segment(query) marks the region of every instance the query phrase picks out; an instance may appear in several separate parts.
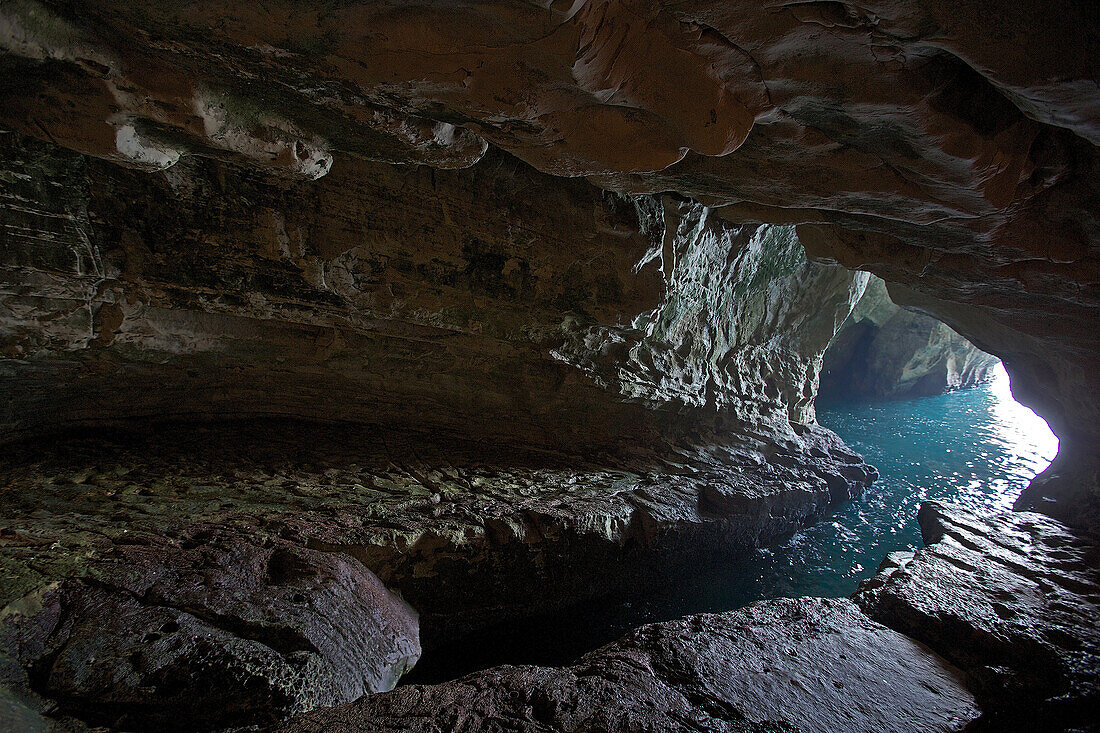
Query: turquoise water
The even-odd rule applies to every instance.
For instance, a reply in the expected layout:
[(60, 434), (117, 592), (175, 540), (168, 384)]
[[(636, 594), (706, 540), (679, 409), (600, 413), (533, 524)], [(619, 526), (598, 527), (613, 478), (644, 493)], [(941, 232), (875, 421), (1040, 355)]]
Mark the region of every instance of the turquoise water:
[(1008, 376), (1001, 367), (995, 381), (980, 387), (937, 396), (905, 401), (818, 407), (818, 422), (835, 431), (881, 473), (881, 477), (862, 497), (839, 508), (830, 518), (801, 532), (774, 549), (757, 551), (752, 570), (733, 580), (742, 595), (758, 598), (805, 595), (844, 596), (853, 593), (860, 580), (872, 575), (884, 556), (892, 551), (917, 548), (922, 545), (916, 516), (920, 501), (939, 498), (979, 511), (1009, 510), (1024, 486), (1048, 465), (1057, 452), (1058, 442), (1043, 420), (1011, 398)]
[(939, 396), (906, 401), (818, 407), (818, 419), (878, 468), (882, 477), (861, 497), (837, 508), (830, 516), (773, 547), (684, 579), (673, 587), (647, 591), (642, 598), (589, 604), (543, 617), (506, 624), (426, 655), (404, 682), (437, 682), (500, 663), (562, 665), (642, 624), (676, 618), (692, 613), (729, 611), (762, 599), (786, 596), (847, 596), (855, 591), (860, 580), (873, 575), (879, 563), (890, 552), (921, 547), (916, 515), (920, 501), (939, 498), (980, 511), (1008, 510), (1026, 484), (1047, 465), (1057, 452), (1057, 440), (1041, 419), (1012, 399), (1007, 375), (1002, 370), (995, 381), (981, 387)]

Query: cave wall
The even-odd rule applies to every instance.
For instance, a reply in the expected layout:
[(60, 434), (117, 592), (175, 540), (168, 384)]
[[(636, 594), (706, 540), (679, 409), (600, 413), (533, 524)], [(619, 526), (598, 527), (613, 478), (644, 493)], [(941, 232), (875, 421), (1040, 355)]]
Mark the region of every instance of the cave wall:
[(900, 308), (891, 301), (885, 283), (873, 276), (862, 297), (825, 352), (820, 375), (820, 398), (825, 401), (900, 399), (935, 395), (976, 386), (992, 379), (999, 360), (977, 348), (945, 325), (928, 316)]
[(873, 272), (892, 284), (898, 303), (925, 310), (1007, 364), (1018, 397), (1041, 413), (1061, 439), (1062, 454), (1026, 501), (1079, 524), (1100, 518), (1100, 491), (1095, 454), (1100, 412), (1094, 357), (1100, 344), (1096, 145), (1100, 139), (1100, 20), (1095, 2), (1062, 0), (991, 7), (977, 1), (891, 0), (870, 3), (814, 2), (777, 6), (710, 0), (593, 0), (568, 4), (473, 0), (452, 4), (324, 3), (306, 8), (292, 2), (159, 4), (17, 1), (2, 10), (4, 126), (73, 149), (147, 170), (164, 169), (195, 153), (311, 180), (339, 169), (338, 160), (356, 157), (450, 168), (468, 166), (494, 145), (553, 175), (590, 176), (599, 186), (627, 193), (679, 192), (731, 220), (793, 224), (813, 257)]
[(222, 419), (264, 415), (409, 427), (561, 451), (588, 445), (616, 445), (656, 434), (669, 438), (745, 423), (797, 442), (791, 423), (812, 426), (820, 355), (866, 285), (866, 275), (807, 261), (791, 227), (730, 224), (699, 204), (658, 197), (623, 197), (582, 182), (557, 180), (499, 152), (467, 170), (449, 172), (345, 159), (318, 182), (296, 182), (195, 158), (158, 173), (133, 172), (11, 133), (3, 137), (3, 174), (11, 184), (0, 203), (4, 288), (0, 301), (5, 440), (9, 441), (62, 428), (139, 418)]

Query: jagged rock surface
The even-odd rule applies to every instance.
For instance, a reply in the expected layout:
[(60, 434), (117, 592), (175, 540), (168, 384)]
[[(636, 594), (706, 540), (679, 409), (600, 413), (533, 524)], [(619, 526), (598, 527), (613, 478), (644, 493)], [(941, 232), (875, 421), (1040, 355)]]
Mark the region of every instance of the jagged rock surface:
[(1008, 512), (986, 517), (934, 502), (923, 503), (918, 516), (926, 546), (913, 557), (894, 558), (854, 596), (871, 618), (922, 642), (966, 672), (968, 684), (987, 713), (985, 730), (1096, 730), (1096, 710), (1100, 708), (1100, 580), (1100, 544), (1043, 515), (1029, 512)]
[[(862, 292), (867, 276), (807, 262), (791, 228), (731, 224), (691, 201), (610, 195), (583, 181), (561, 183), (497, 153), (468, 171), (442, 172), (346, 160), (315, 184), (275, 179), (222, 163), (190, 159), (157, 174), (128, 171), (18, 136), (5, 136), (3, 290), (0, 294), (6, 439), (79, 425), (151, 418), (219, 419), (276, 415), (323, 420), (331, 426), (274, 423), (246, 437), (231, 426), (192, 433), (147, 421), (145, 438), (95, 436), (30, 446), (28, 462), (9, 461), (14, 511), (5, 517), (1, 560), (9, 569), (8, 602), (96, 574), (114, 546), (147, 534), (171, 547), (216, 528), (356, 558), (421, 610), (429, 638), (575, 602), (639, 582), (653, 582), (695, 562), (742, 552), (805, 524), (863, 489), (876, 474), (815, 421), (813, 404), (821, 353)], [(53, 687), (31, 678), (30, 687), (76, 716), (144, 719), (129, 691), (107, 691), (91, 676)], [(299, 690), (276, 658), (270, 667), (272, 690), (244, 686), (238, 709), (279, 712), (323, 703), (323, 694)], [(94, 642), (114, 649), (126, 636), (112, 633)], [(113, 654), (118, 674), (128, 674), (126, 650)], [(218, 648), (236, 648), (241, 640), (230, 633)]]
[(959, 683), (957, 670), (915, 642), (869, 620), (849, 600), (805, 598), (764, 601), (731, 613), (701, 615), (642, 627), (565, 668), (502, 666), (434, 686), (408, 686), (347, 705), (300, 716), (279, 729), (288, 733), (360, 731), (488, 731), (513, 732), (601, 730), (610, 733), (649, 731), (720, 731), (730, 733), (781, 731), (870, 733), (960, 730), (978, 714), (970, 695)]
[(824, 355), (821, 372), (819, 393), (823, 400), (900, 399), (934, 395), (975, 386), (991, 379), (999, 360), (975, 347), (944, 324), (928, 316), (900, 308), (891, 301), (884, 282), (877, 277), (871, 279), (862, 297), (840, 329)]
[(15, 130), (146, 170), (163, 168), (196, 153), (302, 178), (320, 176), (349, 158), (425, 163), (441, 168), (471, 164), (492, 144), (549, 173), (592, 176), (603, 187), (634, 193), (674, 191), (715, 207), (731, 220), (794, 224), (814, 255), (877, 274), (913, 290), (902, 305), (918, 305), (1006, 363), (1020, 397), (1044, 416), (1062, 440), (1063, 454), (1023, 501), (1072, 522), (1100, 524), (1100, 470), (1095, 454), (1100, 416), (1094, 357), (1100, 349), (1100, 290), (1097, 150), (1100, 134), (1100, 23), (1096, 3), (1086, 0), (1014, 3), (991, 12), (987, 3), (883, 0), (858, 5), (819, 1), (775, 6), (722, 0), (590, 0), (579, 2), (342, 3), (305, 8), (295, 1), (161, 4), (17, 0), (4, 5), (1, 22), (3, 124)]

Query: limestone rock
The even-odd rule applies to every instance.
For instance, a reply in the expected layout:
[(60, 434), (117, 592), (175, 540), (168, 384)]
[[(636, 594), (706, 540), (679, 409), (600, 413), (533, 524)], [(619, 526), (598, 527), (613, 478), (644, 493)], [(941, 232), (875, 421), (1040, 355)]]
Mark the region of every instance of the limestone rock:
[(1027, 512), (1008, 512), (986, 517), (934, 502), (924, 502), (918, 514), (926, 546), (910, 560), (893, 562), (866, 583), (854, 598), (873, 619), (921, 641), (966, 672), (968, 683), (991, 721), (992, 729), (1024, 728), (1038, 730), (1094, 729), (1100, 694), (1100, 629), (1095, 621), (1100, 610), (1100, 551), (1095, 540), (1043, 515)]
[(433, 686), (409, 686), (329, 710), (320, 710), (293, 719), (279, 730), (291, 733), (322, 731), (585, 731), (744, 731), (865, 732), (958, 731), (978, 715), (971, 696), (960, 684), (956, 670), (920, 645), (867, 619), (850, 600), (805, 598), (764, 601), (735, 612), (696, 616), (643, 627), (563, 668), (501, 666)]
[[(0, 117), (6, 128), (148, 171), (202, 155), (307, 179), (352, 158), (457, 167), (482, 159), (489, 143), (550, 174), (590, 177), (604, 188), (632, 194), (675, 193), (707, 205), (730, 221), (794, 225), (815, 257), (876, 274), (913, 292), (902, 306), (918, 305), (1006, 364), (1022, 399), (1047, 419), (1066, 451), (1025, 503), (1075, 523), (1100, 524), (1100, 474), (1094, 448), (1100, 436), (1100, 400), (1094, 368), (1100, 345), (1098, 281), (1100, 107), (1096, 2), (1057, 0), (1005, 5), (992, 14), (986, 2), (917, 0), (769, 5), (743, 0), (591, 0), (575, 3), (350, 3), (304, 8), (297, 1), (169, 3), (21, 0), (5, 3), (0, 16)], [(516, 257), (508, 271), (522, 282), (524, 258)]]
[(15, 689), (26, 710), (114, 726), (201, 728), (266, 724), (295, 711), (352, 700), (367, 692), (388, 689), (418, 655), (416, 614), (380, 584), (398, 590), (419, 612), (425, 649), (502, 620), (549, 611), (626, 590), (637, 593), (702, 564), (726, 560), (815, 520), (837, 501), (850, 498), (867, 486), (875, 473), (826, 430), (811, 431), (784, 447), (773, 434), (712, 445), (641, 451), (633, 456), (548, 456), (544, 451), (477, 453), (478, 444), (447, 444), (437, 435), (268, 421), (253, 424), (159, 427), (141, 433), (97, 430), (90, 435), (69, 434), (60, 447), (25, 445), (11, 451), (0, 475), (4, 516), (0, 520), (0, 607), (0, 685)]
[(0, 266), (0, 381), (12, 394), (2, 418), (4, 440), (91, 422), (167, 416), (208, 419), (275, 415), (410, 427), (568, 452), (583, 445), (630, 446), (748, 424), (798, 443), (794, 428), (814, 430), (813, 402), (820, 354), (862, 290), (866, 276), (807, 262), (791, 228), (729, 224), (701, 205), (610, 195), (582, 181), (563, 183), (498, 154), (466, 171), (436, 172), (348, 161), (324, 178), (307, 184), (260, 177), (233, 167), (191, 161), (157, 174), (133, 173), (9, 134), (2, 142), (11, 186), (0, 199), (4, 259)]
[(1, 654), (27, 671), (7, 682), (32, 700), (37, 696), (55, 701), (46, 711), (64, 713), (90, 723), (125, 729), (195, 730), (270, 723), (292, 713), (354, 700), (366, 693), (389, 690), (420, 655), (416, 613), (353, 558), (275, 542), (263, 547), (229, 531), (206, 531), (181, 544), (146, 532), (98, 549), (99, 558), (84, 577), (56, 582), (9, 603), (0, 616)]
[(842, 326), (824, 356), (820, 381), (820, 393), (823, 399), (900, 399), (933, 395), (974, 386), (993, 379), (993, 370), (999, 362), (996, 358), (979, 350), (944, 324), (925, 315), (900, 308), (890, 300), (885, 283), (880, 278), (872, 278), (859, 302)]

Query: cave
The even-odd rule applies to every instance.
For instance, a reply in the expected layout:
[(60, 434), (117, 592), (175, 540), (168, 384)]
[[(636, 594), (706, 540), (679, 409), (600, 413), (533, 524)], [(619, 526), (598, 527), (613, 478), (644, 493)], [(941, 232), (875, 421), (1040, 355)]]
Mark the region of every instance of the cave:
[[(12, 0), (0, 6), (0, 729), (16, 731), (1052, 731), (1100, 731), (1100, 542), (1100, 369), (1100, 5), (1082, 0), (1002, 4), (921, 0), (765, 4), (707, 0), (512, 0), (178, 3)], [(976, 399), (1030, 407), (1054, 433), (1026, 463), (1008, 456), (1013, 480), (968, 478), (931, 454), (980, 429)], [(774, 581), (795, 564), (792, 542), (816, 552), (842, 544), (852, 571), (837, 587)], [(844, 514), (880, 508), (913, 535), (907, 549), (844, 532)], [(891, 443), (864, 440), (870, 412), (892, 415)], [(897, 482), (906, 465), (929, 470)]]

